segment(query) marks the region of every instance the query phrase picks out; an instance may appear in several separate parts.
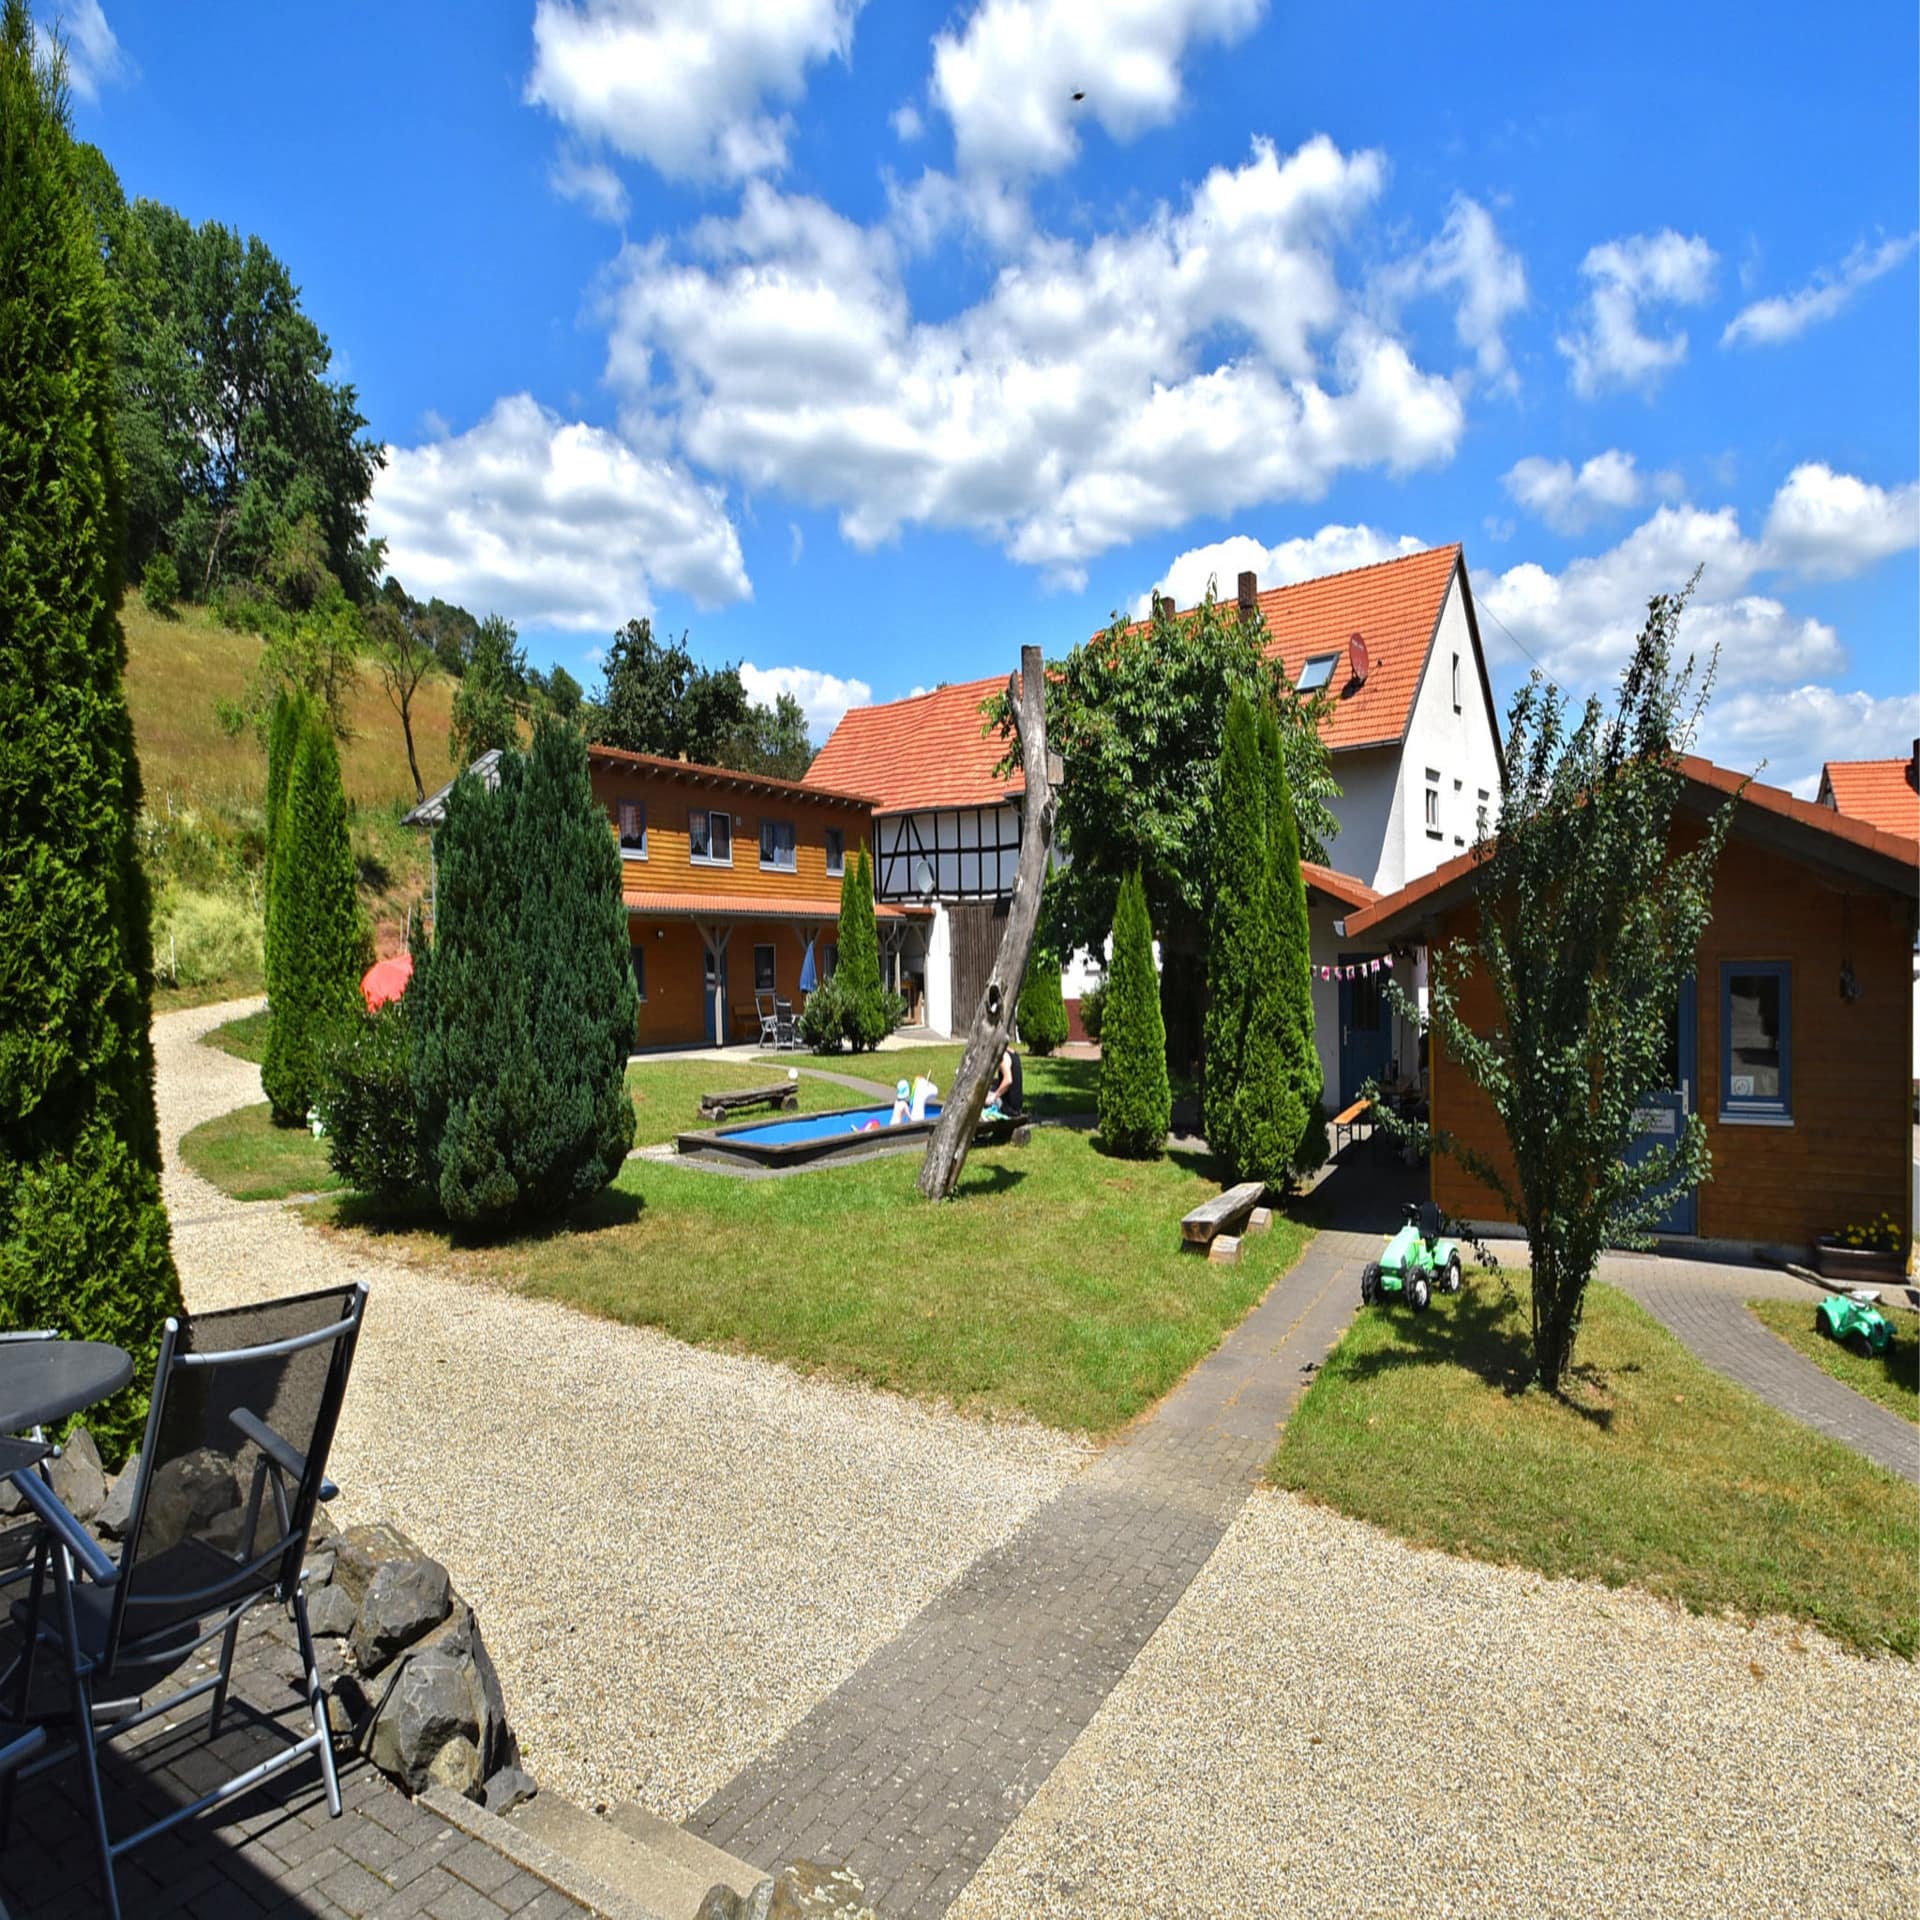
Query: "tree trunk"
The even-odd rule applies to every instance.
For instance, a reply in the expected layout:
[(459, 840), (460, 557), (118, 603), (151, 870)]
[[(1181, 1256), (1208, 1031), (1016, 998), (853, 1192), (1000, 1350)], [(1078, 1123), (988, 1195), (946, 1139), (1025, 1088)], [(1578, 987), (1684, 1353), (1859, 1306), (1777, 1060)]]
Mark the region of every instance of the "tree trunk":
[(426, 797), (423, 781), (418, 766), (414, 740), (410, 723), (410, 701), (400, 704), (400, 716), (411, 775), (415, 779), (417, 803), (423, 803)]
[(976, 1013), (967, 1045), (928, 1146), (918, 1185), (928, 1199), (947, 1199), (956, 1190), (987, 1093), (990, 1079), (1012, 1032), (1016, 1003), (1037, 932), (1056, 804), (1046, 742), (1044, 661), (1039, 647), (1022, 647), (1020, 673), (1008, 691), (1020, 743), (1025, 781), (1022, 833), (1013, 896), (994, 965)]

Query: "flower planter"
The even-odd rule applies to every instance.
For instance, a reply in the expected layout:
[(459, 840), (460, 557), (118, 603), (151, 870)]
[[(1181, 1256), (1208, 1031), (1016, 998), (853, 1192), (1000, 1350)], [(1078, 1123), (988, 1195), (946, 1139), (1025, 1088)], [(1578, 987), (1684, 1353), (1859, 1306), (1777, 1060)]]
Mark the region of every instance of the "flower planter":
[(1816, 1269), (1823, 1277), (1855, 1284), (1879, 1281), (1899, 1281), (1904, 1277), (1903, 1266), (1899, 1256), (1883, 1249), (1864, 1249), (1848, 1247), (1838, 1242), (1822, 1239), (1815, 1245)]

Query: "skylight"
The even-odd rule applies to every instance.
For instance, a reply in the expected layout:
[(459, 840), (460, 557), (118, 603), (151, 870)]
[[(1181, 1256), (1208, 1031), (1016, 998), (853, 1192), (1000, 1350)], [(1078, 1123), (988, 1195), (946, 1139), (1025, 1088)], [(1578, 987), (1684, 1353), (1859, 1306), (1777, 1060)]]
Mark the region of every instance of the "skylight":
[(1324, 688), (1330, 683), (1337, 654), (1328, 654), (1308, 659), (1302, 668), (1297, 685), (1298, 692), (1311, 692)]

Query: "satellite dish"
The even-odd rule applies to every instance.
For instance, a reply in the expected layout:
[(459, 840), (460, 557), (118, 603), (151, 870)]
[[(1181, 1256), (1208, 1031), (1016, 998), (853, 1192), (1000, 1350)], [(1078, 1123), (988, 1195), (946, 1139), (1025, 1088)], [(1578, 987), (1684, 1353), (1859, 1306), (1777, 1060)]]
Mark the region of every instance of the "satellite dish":
[(1369, 653), (1363, 635), (1357, 631), (1350, 635), (1348, 647), (1351, 677), (1356, 685), (1364, 683), (1369, 670)]
[(932, 865), (924, 857), (915, 862), (912, 872), (914, 890), (922, 896), (931, 896), (934, 890), (935, 877)]

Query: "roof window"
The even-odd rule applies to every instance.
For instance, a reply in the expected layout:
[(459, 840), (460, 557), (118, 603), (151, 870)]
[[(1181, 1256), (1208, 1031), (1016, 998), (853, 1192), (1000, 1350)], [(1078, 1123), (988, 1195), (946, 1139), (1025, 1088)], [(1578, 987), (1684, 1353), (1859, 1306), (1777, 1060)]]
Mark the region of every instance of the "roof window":
[(1301, 692), (1312, 692), (1327, 687), (1331, 680), (1337, 654), (1326, 654), (1309, 658), (1303, 666), (1297, 684), (1297, 690)]

